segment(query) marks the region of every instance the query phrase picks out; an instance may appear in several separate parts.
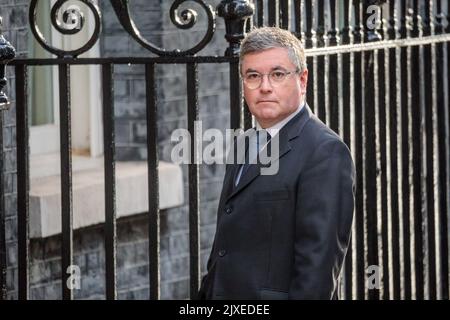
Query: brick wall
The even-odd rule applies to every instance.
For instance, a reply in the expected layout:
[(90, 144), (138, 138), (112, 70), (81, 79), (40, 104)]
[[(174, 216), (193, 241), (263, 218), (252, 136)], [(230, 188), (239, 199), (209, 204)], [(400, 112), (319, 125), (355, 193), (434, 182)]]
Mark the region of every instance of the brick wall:
[[(117, 155), (119, 160), (143, 160), (146, 156), (145, 92), (144, 66), (128, 65), (115, 67), (115, 92)], [(185, 206), (161, 211), (161, 293), (163, 299), (186, 299), (189, 294), (188, 182), (187, 166), (183, 166), (185, 189)], [(147, 222), (145, 213), (134, 217), (118, 220), (117, 274), (119, 299), (143, 299), (149, 296), (148, 273), (148, 245)], [(187, 127), (186, 76), (184, 65), (159, 65), (157, 69), (158, 97), (158, 135), (160, 160), (170, 161), (170, 136), (173, 130)], [(191, 6), (199, 11), (199, 24), (192, 30), (181, 31), (172, 24), (169, 18), (170, 1), (152, 1), (136, 0), (132, 2), (132, 13), (143, 36), (157, 45), (169, 49), (192, 47), (205, 33), (204, 12), (195, 3)], [(15, 142), (15, 115), (13, 102), (10, 111), (5, 113), (4, 142), (7, 241), (8, 263), (8, 298), (17, 299), (17, 232)], [(81, 290), (75, 292), (75, 297), (85, 299), (104, 298), (104, 265), (103, 226), (96, 226), (74, 231), (74, 261), (81, 267), (82, 277)], [(31, 263), (30, 272), (30, 299), (56, 299), (61, 297), (60, 265), (60, 236), (32, 240), (30, 246)], [(213, 128), (225, 129), (229, 125), (228, 65), (199, 65), (199, 106), (204, 129)], [(212, 166), (201, 165), (200, 177), (202, 270), (204, 271), (215, 229), (216, 210), (224, 171), (223, 165)], [(103, 17), (103, 31), (100, 41), (102, 56), (153, 56), (139, 45), (121, 27), (109, 3), (100, 1)], [(4, 18), (4, 35), (16, 48), (20, 54), (26, 54), (28, 1), (0, 1), (0, 13)], [(224, 23), (218, 16), (216, 33), (211, 43), (199, 55), (222, 55), (227, 45), (224, 36)], [(13, 90), (14, 86), (13, 69), (8, 68), (8, 94), (14, 100)], [(208, 1), (214, 7), (221, 1)]]
[[(3, 126), (3, 150), (2, 154), (4, 166), (4, 173), (5, 211), (5, 225), (7, 272), (7, 283), (8, 299), (17, 299), (17, 206), (16, 145), (15, 138), (16, 140), (15, 84), (14, 67), (7, 67), (6, 74), (8, 81), (5, 91), (11, 102), (9, 110), (4, 111)], [(24, 0), (14, 1), (1, 0), (0, 3), (0, 14), (3, 18), (3, 34), (7, 40), (11, 42), (16, 49), (16, 56), (22, 56), (26, 54), (27, 46), (27, 25), (28, 17), (27, 13), (28, 1)]]

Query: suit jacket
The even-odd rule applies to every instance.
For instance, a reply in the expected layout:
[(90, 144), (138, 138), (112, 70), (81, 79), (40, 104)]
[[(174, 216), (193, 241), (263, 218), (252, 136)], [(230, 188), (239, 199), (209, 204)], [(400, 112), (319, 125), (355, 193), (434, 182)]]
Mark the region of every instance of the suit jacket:
[(350, 239), (354, 207), (354, 191), (355, 169), (349, 150), (340, 137), (319, 120), (306, 104), (302, 110), (279, 131), (279, 158), (272, 161), (279, 161), (279, 172), (274, 175), (260, 175), (261, 164), (251, 165), (236, 187), (234, 183), (239, 164), (227, 164), (218, 210), (216, 234), (207, 266), (208, 272), (203, 279), (199, 295), (201, 299), (337, 299), (338, 280)]

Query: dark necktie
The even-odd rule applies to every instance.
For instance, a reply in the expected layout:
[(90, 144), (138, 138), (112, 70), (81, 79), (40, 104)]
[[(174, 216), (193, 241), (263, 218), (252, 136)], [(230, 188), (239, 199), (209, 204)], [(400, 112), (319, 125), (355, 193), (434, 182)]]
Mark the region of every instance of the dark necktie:
[[(263, 130), (257, 130), (256, 133), (256, 153), (257, 159), (250, 159), (250, 148), (253, 146), (250, 146), (246, 149), (245, 162), (242, 166), (242, 170), (240, 170), (238, 170), (236, 179), (239, 178), (239, 180), (237, 184), (236, 185), (241, 181), (242, 181), (243, 176), (247, 173), (248, 169), (250, 168), (251, 162), (258, 163), (259, 161), (259, 156), (258, 156), (262, 148), (270, 141), (271, 137), (266, 130), (262, 129)], [(241, 171), (240, 177), (239, 174), (240, 171)]]

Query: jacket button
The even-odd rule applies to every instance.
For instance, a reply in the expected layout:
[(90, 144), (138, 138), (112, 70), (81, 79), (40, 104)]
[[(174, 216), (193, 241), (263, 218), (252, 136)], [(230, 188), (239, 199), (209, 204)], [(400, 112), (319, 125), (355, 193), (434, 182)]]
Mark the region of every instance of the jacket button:
[(224, 257), (226, 254), (226, 250), (220, 250), (218, 254), (219, 254), (220, 257)]
[(225, 212), (228, 214), (231, 214), (233, 210), (231, 206), (229, 206), (225, 208)]

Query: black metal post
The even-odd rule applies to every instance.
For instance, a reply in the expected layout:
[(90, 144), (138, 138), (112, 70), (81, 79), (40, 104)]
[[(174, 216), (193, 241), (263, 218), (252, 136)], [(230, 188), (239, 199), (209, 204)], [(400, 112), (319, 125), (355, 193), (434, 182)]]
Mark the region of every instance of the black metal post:
[(70, 76), (70, 65), (64, 64), (59, 66), (60, 96), (60, 144), (61, 152), (60, 156), (61, 162), (61, 190), (62, 238), (62, 245), (61, 249), (62, 259), (62, 296), (64, 300), (73, 300), (73, 291), (68, 282), (70, 275), (67, 273), (71, 265), (73, 265), (73, 219), (72, 190), (72, 162), (71, 139), (71, 121)]
[[(252, 16), (254, 11), (254, 6), (250, 1), (242, 0), (235, 1), (225, 0), (220, 3), (217, 9), (219, 16), (225, 19), (226, 31), (226, 35), (225, 37), (230, 44), (225, 53), (226, 56), (239, 56), (241, 42), (245, 36), (245, 26), (248, 18)], [(233, 61), (230, 65), (230, 124), (231, 128), (236, 129), (242, 127), (241, 123), (242, 97), (242, 91), (239, 73), (239, 65), (237, 61)], [(244, 114), (244, 122), (248, 124), (251, 117), (247, 109)]]
[[(401, 221), (399, 202), (398, 196), (400, 193), (399, 179), (400, 169), (398, 162), (401, 143), (401, 139), (398, 139), (399, 135), (401, 121), (399, 121), (400, 113), (400, 101), (399, 94), (396, 89), (400, 79), (398, 69), (397, 56), (399, 56), (400, 51), (397, 47), (389, 50), (388, 64), (389, 68), (389, 97), (388, 114), (390, 133), (390, 150), (389, 150), (391, 158), (390, 162), (391, 172), (391, 187), (390, 192), (391, 202), (390, 206), (392, 214), (392, 256), (393, 260), (392, 264), (393, 268), (391, 271), (393, 287), (392, 299), (397, 300), (401, 298), (401, 271), (400, 244), (403, 239), (400, 239)], [(389, 4), (389, 21), (387, 33), (388, 40), (395, 40), (399, 35), (397, 24), (398, 9), (394, 1)]]
[(249, 0), (224, 0), (217, 6), (218, 15), (225, 20), (226, 33), (225, 38), (230, 43), (225, 53), (226, 56), (237, 56), (240, 51), (240, 46), (241, 42), (245, 36), (245, 26), (249, 18), (253, 15), (254, 10), (254, 6)]
[[(363, 54), (364, 60), (365, 79), (364, 88), (364, 103), (365, 107), (363, 113), (363, 135), (364, 145), (363, 152), (365, 161), (364, 162), (365, 204), (365, 208), (367, 217), (366, 221), (367, 239), (367, 266), (379, 266), (378, 247), (379, 249), (378, 236), (378, 230), (377, 226), (378, 222), (377, 209), (378, 198), (377, 189), (379, 187), (378, 178), (381, 168), (378, 168), (377, 154), (376, 150), (380, 137), (376, 129), (377, 114), (378, 104), (375, 103), (376, 86), (375, 81), (375, 60), (378, 56), (378, 53), (374, 51), (368, 51)], [(365, 1), (363, 8), (362, 14), (364, 26), (364, 41), (369, 42), (380, 41), (381, 37), (377, 30), (376, 26), (370, 25), (369, 20), (373, 13), (367, 8), (379, 2), (373, 1)], [(368, 291), (368, 296), (370, 300), (379, 300), (380, 291), (373, 289)]]
[[(364, 55), (361, 53), (354, 53), (353, 61), (354, 65), (353, 77), (354, 97), (354, 121), (353, 125), (355, 134), (354, 141), (354, 159), (357, 173), (355, 203), (355, 212), (361, 213), (355, 215), (355, 220), (354, 225), (356, 236), (354, 240), (356, 249), (355, 257), (356, 269), (355, 267), (356, 277), (356, 294), (355, 298), (361, 300), (365, 299), (365, 274), (366, 270), (365, 249), (366, 243), (364, 235), (364, 224), (366, 216), (364, 205), (363, 162), (363, 145), (364, 145), (362, 132), (363, 130), (363, 118), (362, 111), (365, 107), (362, 91), (364, 90), (364, 85), (363, 81), (364, 77), (363, 61)], [(362, 42), (363, 36), (361, 17), (360, 2), (352, 2), (352, 9), (354, 12), (354, 22), (353, 35), (354, 43), (358, 44)]]
[(146, 94), (147, 135), (147, 152), (148, 174), (149, 220), (149, 271), (150, 293), (150, 299), (155, 300), (160, 300), (160, 221), (159, 198), (159, 182), (158, 169), (159, 165), (158, 148), (158, 139), (157, 135), (158, 131), (157, 118), (158, 114), (157, 91), (155, 75), (155, 64), (145, 64)]
[(115, 171), (115, 137), (114, 114), (114, 66), (111, 64), (103, 64), (102, 69), (103, 97), (103, 116), (104, 138), (104, 149), (105, 193), (105, 271), (106, 293), (106, 299), (113, 300), (117, 299), (116, 282), (116, 257), (117, 245), (116, 210), (116, 194)]
[(201, 271), (200, 264), (200, 209), (199, 168), (198, 159), (199, 161), (198, 139), (198, 132), (196, 132), (195, 122), (199, 120), (198, 89), (198, 68), (197, 64), (188, 64), (186, 71), (187, 78), (188, 106), (188, 129), (191, 137), (195, 137), (191, 141), (191, 161), (188, 174), (189, 178), (189, 232), (190, 254), (190, 295), (191, 299), (197, 296), (200, 286)]

